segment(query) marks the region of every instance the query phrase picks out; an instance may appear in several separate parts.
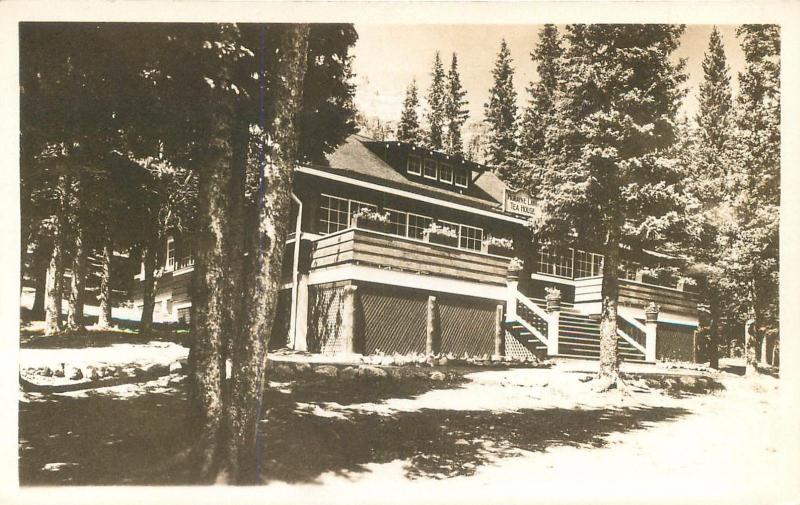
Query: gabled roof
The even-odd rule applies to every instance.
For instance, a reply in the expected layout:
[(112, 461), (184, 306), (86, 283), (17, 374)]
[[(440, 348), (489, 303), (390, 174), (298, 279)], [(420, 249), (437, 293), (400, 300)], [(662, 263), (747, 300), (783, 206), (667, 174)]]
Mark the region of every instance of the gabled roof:
[(395, 188), (407, 190), (441, 199), (490, 210), (499, 211), (502, 207), (504, 185), (491, 171), (484, 171), (474, 179), (470, 188), (466, 190), (453, 191), (420, 183), (410, 179), (402, 172), (395, 169), (371, 150), (367, 145), (377, 143), (373, 139), (360, 135), (350, 135), (343, 144), (327, 157), (328, 165), (312, 167), (317, 169), (336, 173), (357, 179), (380, 184)]

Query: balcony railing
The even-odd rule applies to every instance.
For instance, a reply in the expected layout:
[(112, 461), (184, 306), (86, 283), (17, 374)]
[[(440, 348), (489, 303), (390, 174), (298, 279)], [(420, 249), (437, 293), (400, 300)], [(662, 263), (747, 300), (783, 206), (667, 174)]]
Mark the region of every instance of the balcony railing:
[(416, 273), (422, 275), (436, 276), (477, 282), (495, 285), (504, 285), (509, 259), (504, 257), (411, 239), (369, 230), (351, 228), (321, 238), (314, 243), (311, 265), (312, 270), (334, 267), (345, 264), (367, 265), (382, 268)]
[[(629, 307), (642, 308), (652, 301), (659, 305), (662, 311), (675, 313), (697, 315), (697, 294), (680, 290), (673, 288), (642, 283), (635, 281), (619, 279), (619, 296), (618, 301), (620, 305)], [(601, 276), (575, 280), (575, 304), (601, 302), (602, 278)]]

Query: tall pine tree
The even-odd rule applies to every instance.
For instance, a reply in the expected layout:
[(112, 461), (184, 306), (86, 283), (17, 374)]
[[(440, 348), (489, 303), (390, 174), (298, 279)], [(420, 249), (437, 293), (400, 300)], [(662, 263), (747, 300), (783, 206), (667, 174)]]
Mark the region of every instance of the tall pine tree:
[(432, 73), (432, 80), (427, 97), (429, 110), (427, 114), (428, 126), (427, 139), (427, 146), (431, 149), (440, 151), (444, 149), (444, 142), (446, 114), (445, 110), (446, 102), (445, 73), (438, 50), (435, 55)]
[(450, 68), (447, 77), (447, 93), (445, 99), (445, 113), (447, 128), (447, 136), (445, 145), (445, 149), (448, 154), (457, 155), (463, 154), (463, 147), (462, 128), (468, 117), (466, 93), (461, 84), (458, 68), (458, 62), (456, 53), (453, 53)]
[(517, 113), (517, 96), (513, 83), (514, 71), (510, 54), (506, 41), (503, 38), (493, 71), (493, 84), (489, 91), (489, 100), (485, 105), (485, 121), (489, 127), (488, 136), (487, 163), (496, 168), (501, 167), (513, 156), (517, 149), (516, 133)]
[(563, 49), (560, 36), (555, 25), (547, 24), (539, 33), (539, 41), (532, 53), (531, 57), (536, 66), (539, 79), (535, 82), (531, 82), (528, 88), (529, 100), (521, 118), (519, 142), (520, 153), (521, 157), (537, 165), (541, 165), (541, 158), (544, 153), (546, 135), (545, 130), (551, 123), (555, 108), (555, 94), (559, 88), (562, 77), (563, 61)]
[(738, 301), (741, 312), (747, 314), (749, 331), (744, 335), (748, 374), (754, 372), (759, 343), (763, 345), (761, 352), (763, 361), (770, 356), (772, 344), (777, 336), (778, 318), (780, 169), (780, 34), (778, 25), (745, 25), (736, 30), (747, 62), (744, 71), (739, 74), (740, 90), (736, 104), (735, 171), (731, 188), (736, 196), (732, 203), (733, 217), (725, 237), (729, 253), (724, 256), (726, 275), (735, 291), (742, 294)]
[(671, 25), (570, 25), (567, 31), (568, 47), (566, 60), (571, 78), (565, 82), (564, 95), (558, 102), (552, 141), (553, 149), (548, 154), (538, 216), (533, 222), (537, 237), (564, 243), (589, 244), (604, 256), (600, 336), (599, 390), (620, 383), (617, 344), (617, 324), (621, 246), (637, 251), (644, 247), (670, 250), (671, 240), (685, 228), (681, 215), (680, 187), (682, 175), (670, 155), (676, 138), (675, 124), (683, 93), (679, 86), (684, 81), (683, 62), (675, 63), (671, 55), (678, 46), (683, 27)]
[(397, 141), (419, 144), (421, 141), (421, 135), (418, 112), (419, 102), (416, 80), (413, 80), (411, 84), (407, 88), (397, 132)]

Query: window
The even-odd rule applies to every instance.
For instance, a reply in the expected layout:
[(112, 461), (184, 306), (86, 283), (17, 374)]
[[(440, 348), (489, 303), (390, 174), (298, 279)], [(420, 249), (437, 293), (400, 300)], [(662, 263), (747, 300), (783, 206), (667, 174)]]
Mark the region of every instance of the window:
[(456, 236), (459, 236), (459, 226), (461, 226), (457, 223), (450, 222), (441, 220), (437, 220), (437, 224), (440, 226), (454, 230), (456, 234)]
[(603, 256), (602, 255), (579, 250), (575, 251), (575, 262), (574, 266), (575, 270), (575, 278), (582, 278), (602, 275)]
[(408, 213), (408, 238), (423, 239), (423, 230), (429, 226), (433, 220), (431, 218), (415, 214)]
[(168, 270), (172, 270), (175, 265), (175, 253), (176, 251), (175, 246), (175, 242), (173, 237), (169, 237), (167, 240), (167, 246), (165, 268)]
[(459, 247), (472, 250), (479, 251), (482, 249), (483, 233), (483, 229), (466, 225), (461, 225), (460, 230)]
[(449, 164), (443, 163), (439, 163), (438, 167), (439, 173), (439, 180), (444, 183), (453, 184), (453, 167)]
[(620, 279), (636, 281), (637, 279), (637, 275), (640, 265), (637, 263), (631, 261), (621, 260), (619, 270), (619, 277)]
[(424, 159), (424, 170), (423, 174), (425, 178), (437, 179), (437, 162), (432, 159)]
[(407, 172), (414, 175), (421, 175), (422, 171), (422, 165), (420, 157), (415, 155), (409, 155), (407, 162)]
[(389, 214), (388, 232), (400, 236), (407, 236), (408, 218), (408, 213), (397, 211), (390, 209), (385, 209)]
[(462, 168), (455, 168), (455, 185), (466, 188), (468, 185), (469, 179), (467, 170)]
[(334, 233), (347, 228), (350, 222), (349, 205), (349, 200), (322, 194), (320, 210), (319, 217), (320, 232), (324, 234)]
[(539, 252), (539, 260), (537, 264), (537, 272), (549, 275), (557, 276), (561, 277), (572, 278), (573, 274), (572, 262), (573, 258), (572, 256), (573, 252), (571, 249), (561, 252), (556, 252), (553, 248), (547, 247), (542, 247)]
[[(365, 208), (377, 212), (378, 208), (376, 205), (352, 200), (349, 201), (350, 205), (349, 214), (351, 220), (354, 213), (358, 212), (360, 209)], [(348, 221), (348, 226), (350, 226), (350, 221)]]
[(187, 237), (181, 237), (181, 241), (179, 249), (179, 258), (176, 267), (178, 269), (186, 268), (193, 265), (194, 263), (192, 247), (192, 242), (191, 238)]

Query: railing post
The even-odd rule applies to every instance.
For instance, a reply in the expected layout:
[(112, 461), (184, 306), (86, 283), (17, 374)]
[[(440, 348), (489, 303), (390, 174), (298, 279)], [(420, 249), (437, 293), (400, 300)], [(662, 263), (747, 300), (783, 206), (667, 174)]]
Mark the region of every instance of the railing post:
[(293, 332), (294, 339), (292, 348), (301, 351), (307, 351), (308, 308), (309, 301), (308, 294), (309, 294), (308, 283), (309, 275), (305, 273), (298, 274), (296, 302), (295, 317)]
[(494, 357), (497, 359), (501, 358), (504, 354), (504, 333), (505, 331), (503, 323), (503, 315), (504, 309), (502, 304), (498, 304), (496, 307), (495, 328), (494, 351)]
[(437, 300), (435, 296), (428, 296), (427, 307), (426, 334), (426, 355), (432, 355), (439, 352), (441, 337), (440, 321), (438, 315), (438, 311)]
[(548, 355), (557, 355), (559, 352), (559, 333), (560, 315), (561, 293), (557, 288), (547, 288), (546, 301), (546, 309), (549, 315), (547, 336), (548, 340)]
[(344, 285), (342, 297), (342, 307), (341, 336), (345, 353), (355, 353), (355, 311), (356, 305), (355, 300), (357, 289), (357, 285)]
[(657, 323), (659, 311), (659, 306), (654, 303), (656, 302), (652, 302), (645, 308), (646, 328), (645, 359), (652, 362), (656, 360)]
[(519, 275), (520, 270), (516, 268), (512, 268), (510, 264), (507, 274), (507, 289), (506, 312), (506, 321), (512, 321), (517, 319), (517, 299)]

